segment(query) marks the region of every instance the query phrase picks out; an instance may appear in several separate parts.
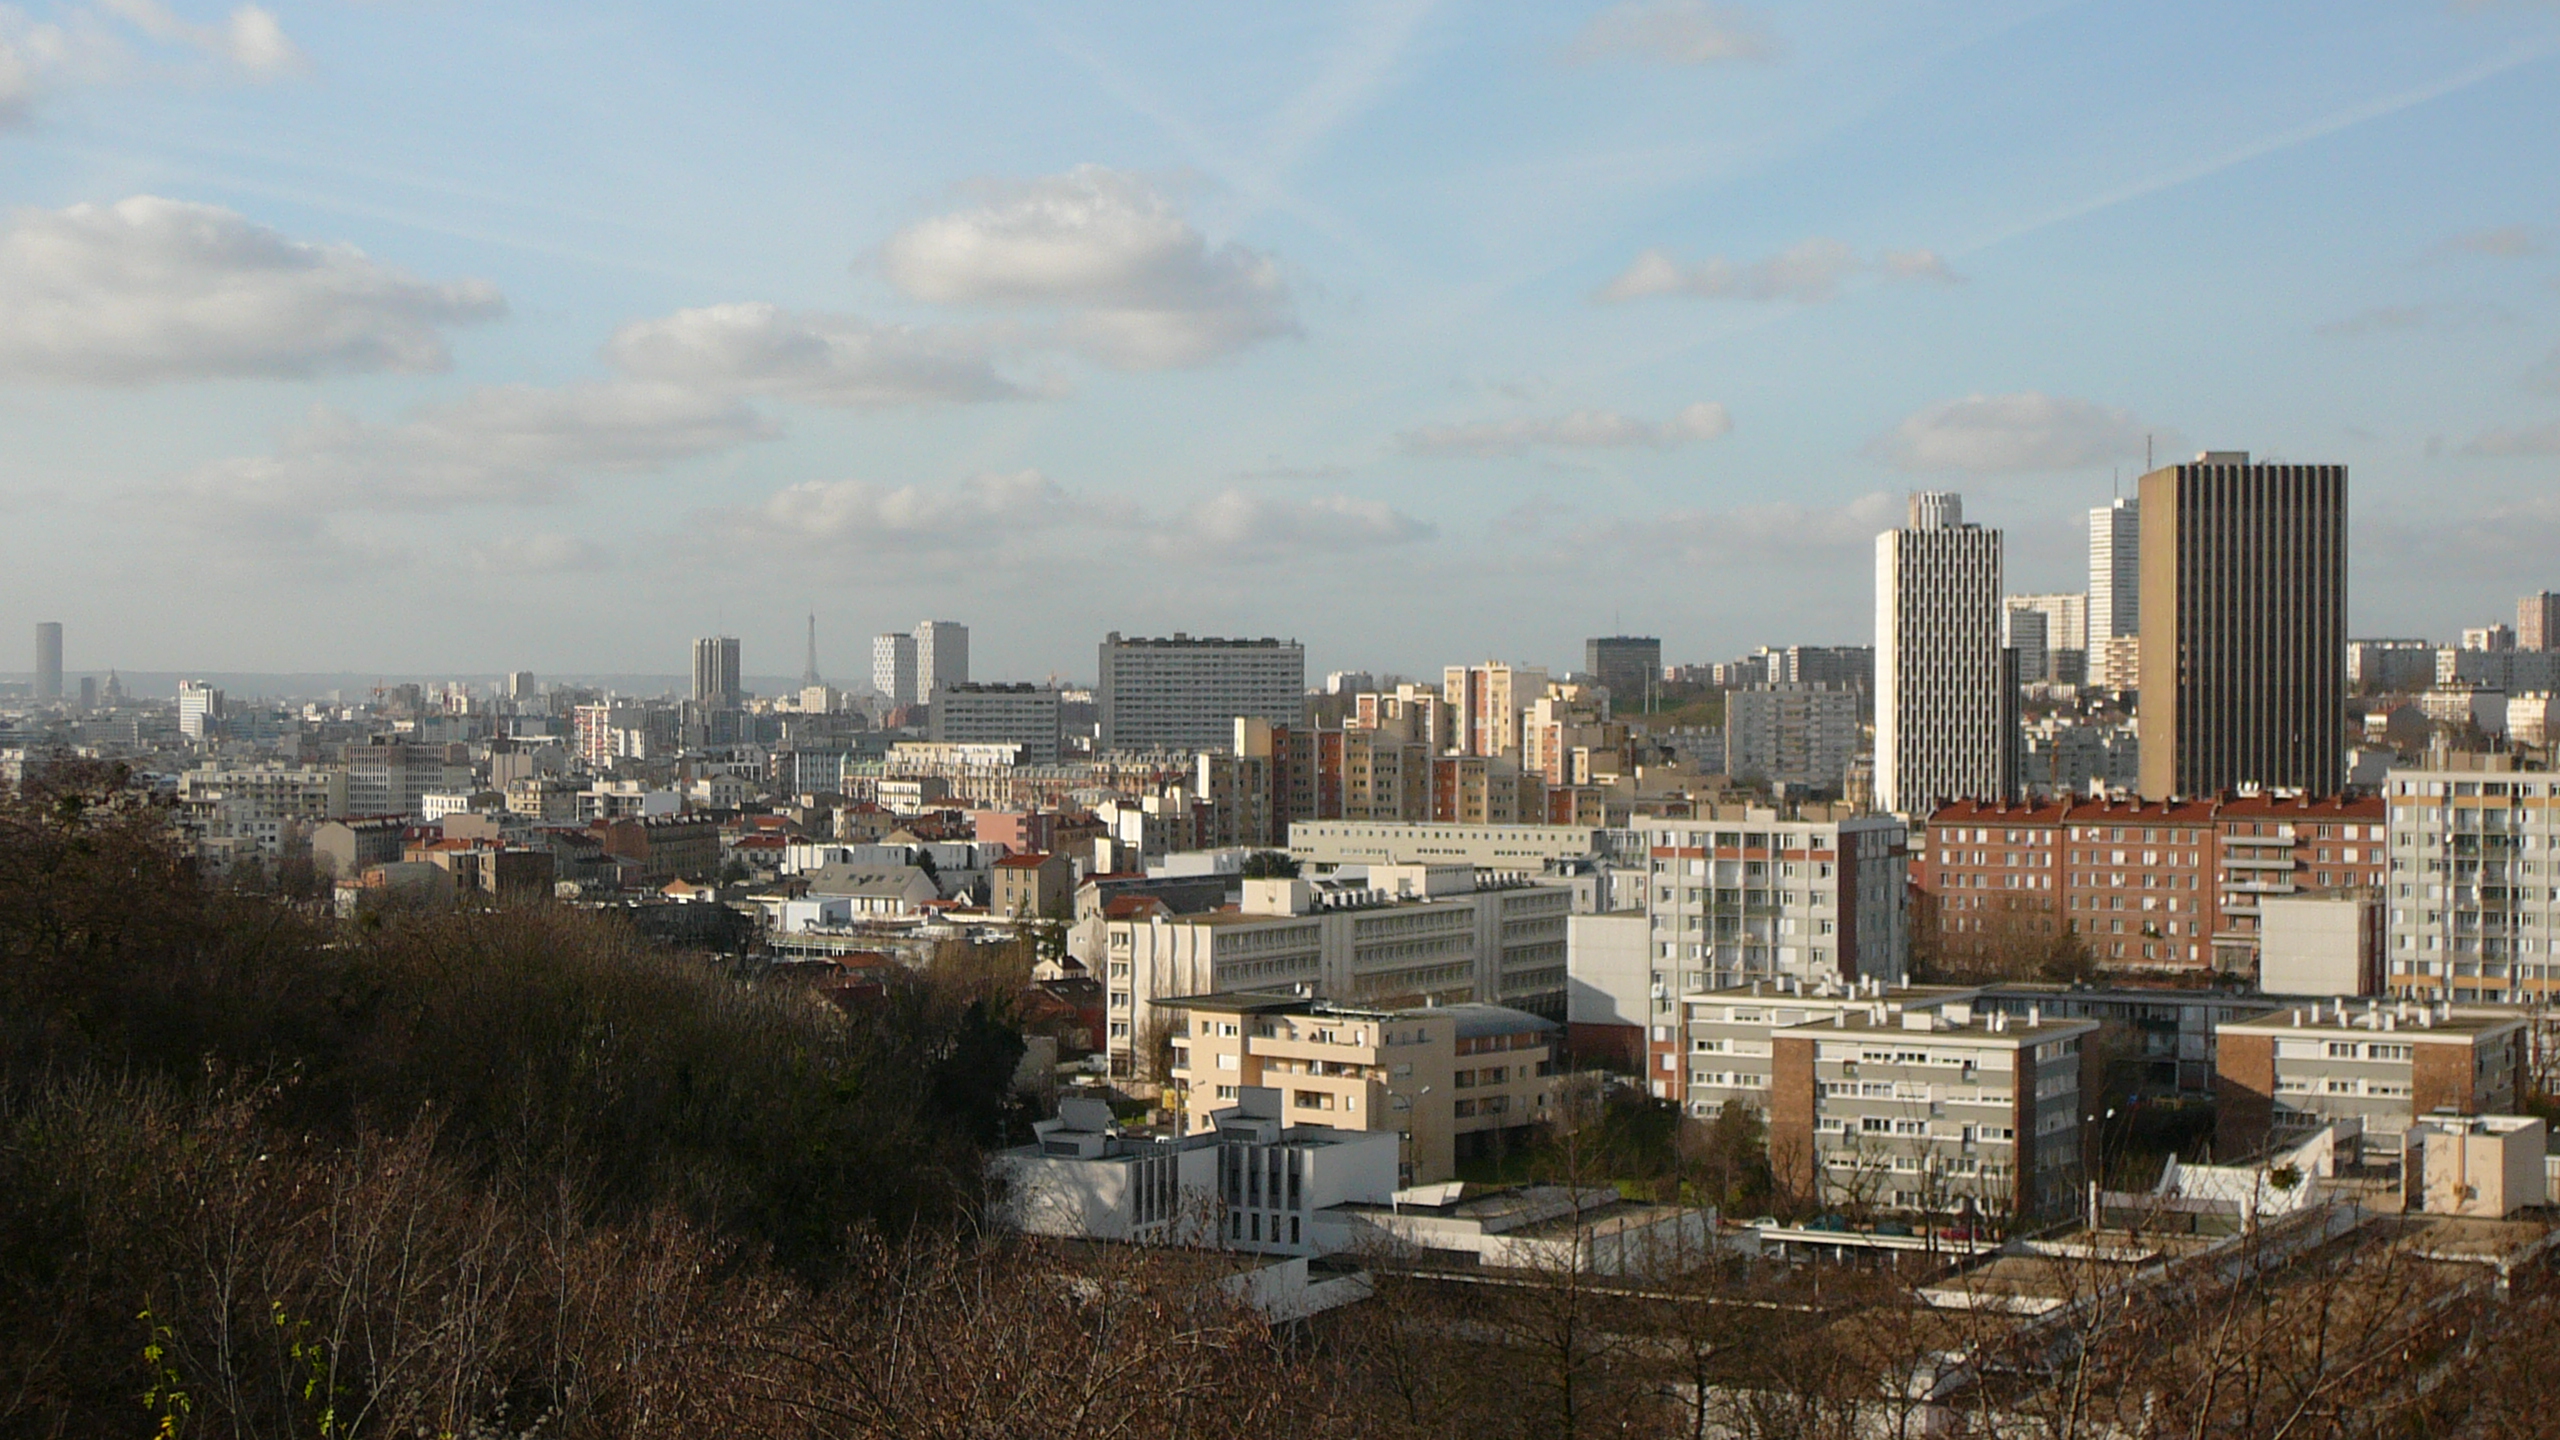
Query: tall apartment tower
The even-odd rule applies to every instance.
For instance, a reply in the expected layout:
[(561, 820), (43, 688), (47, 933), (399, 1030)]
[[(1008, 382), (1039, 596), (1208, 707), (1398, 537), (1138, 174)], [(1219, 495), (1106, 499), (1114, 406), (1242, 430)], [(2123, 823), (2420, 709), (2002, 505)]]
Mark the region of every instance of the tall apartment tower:
[(1545, 693), (1550, 678), (1546, 669), (1489, 661), (1481, 665), (1444, 667), (1443, 697), (1455, 722), (1454, 751), (1463, 755), (1493, 757), (1517, 753), (1521, 747), (1521, 714)]
[(1611, 692), (1612, 709), (1620, 713), (1640, 711), (1662, 677), (1661, 642), (1657, 637), (1613, 636), (1586, 639), (1584, 669)]
[(2531, 651), (2546, 651), (2560, 648), (2560, 594), (2545, 591), (2519, 599), (2515, 632), (2515, 649)]
[(1925, 492), (1911, 496), (1907, 527), (1882, 533), (1877, 540), (1876, 698), (1876, 792), (1879, 809), (1924, 814), (1940, 802), (1958, 799), (2003, 800), (2014, 796), (2019, 768), (2019, 691), (2016, 653), (2003, 645), (2002, 533), (1962, 522), (1960, 496), (1950, 492)]
[(935, 690), (969, 683), (968, 631), (964, 625), (948, 620), (929, 620), (920, 623), (914, 631), (915, 700), (929, 704)]
[(807, 618), (807, 632), (806, 653), (802, 683), (804, 689), (822, 684), (818, 668), (814, 611)]
[(1243, 716), (1296, 730), (1306, 725), (1304, 648), (1294, 640), (1191, 637), (1179, 631), (1169, 638), (1126, 638), (1112, 631), (1098, 647), (1097, 718), (1100, 750), (1226, 751), (1235, 743), (1235, 720)]
[(739, 705), (743, 697), (740, 674), (740, 642), (736, 637), (700, 637), (693, 644), (693, 701), (706, 709), (732, 709)]
[(59, 700), (63, 694), (63, 626), (58, 622), (39, 622), (35, 629), (35, 698), (40, 701)]
[(916, 703), (918, 699), (918, 646), (914, 636), (895, 632), (876, 635), (873, 646), (873, 687), (891, 709)]
[(2343, 786), (2347, 570), (2347, 468), (2335, 465), (2251, 464), (2246, 452), (2205, 452), (2195, 462), (2156, 469), (2141, 479), (2140, 792), (2148, 799), (2206, 795), (2251, 784), (2331, 796)]
[(2086, 626), (2087, 674), (2092, 683), (2121, 691), (2137, 687), (2140, 625), (2140, 508), (2137, 500), (2118, 497), (2110, 505), (2090, 510), (2089, 571)]

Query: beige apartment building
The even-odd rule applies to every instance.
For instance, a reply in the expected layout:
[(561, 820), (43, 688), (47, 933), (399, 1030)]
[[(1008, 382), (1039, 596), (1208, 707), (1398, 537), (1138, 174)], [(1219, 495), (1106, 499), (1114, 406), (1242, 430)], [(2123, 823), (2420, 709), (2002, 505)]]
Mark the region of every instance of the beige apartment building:
[(1173, 1018), (1171, 1085), (1187, 1133), (1203, 1133), (1250, 1088), (1266, 1087), (1282, 1095), (1284, 1123), (1399, 1134), (1399, 1183), (1424, 1185), (1454, 1178), (1457, 1160), (1518, 1141), (1553, 1116), (1555, 1022), (1508, 1007), (1480, 1003), (1392, 1010), (1336, 1005), (1287, 994), (1230, 993), (1168, 998), (1160, 1003)]
[(1138, 1074), (1164, 997), (1287, 988), (1339, 1003), (1396, 1006), (1498, 1003), (1560, 1018), (1564, 1007), (1566, 923), (1572, 904), (1572, 889), (1478, 871), (1472, 866), (1370, 866), (1360, 877), (1338, 881), (1246, 879), (1238, 908), (1183, 916), (1160, 904), (1137, 905), (1103, 922), (1108, 1047), (1114, 1074)]

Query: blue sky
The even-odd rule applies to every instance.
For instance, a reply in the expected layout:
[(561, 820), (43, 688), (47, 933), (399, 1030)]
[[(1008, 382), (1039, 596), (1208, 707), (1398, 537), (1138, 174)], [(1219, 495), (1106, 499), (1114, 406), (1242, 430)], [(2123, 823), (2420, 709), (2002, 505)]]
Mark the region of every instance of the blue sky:
[(2560, 575), (2560, 7), (2552, 4), (1439, 4), (588, 7), (431, 1), (15, 0), (0, 27), (0, 627), (65, 620), (73, 669), (674, 671), (692, 633), (740, 633), (753, 672), (796, 672), (803, 613), (817, 611), (826, 670), (859, 677), (871, 632), (934, 616), (968, 621), (982, 676), (1085, 676), (1103, 630), (1298, 635), (1315, 666), (1419, 670), (1486, 656), (1568, 665), (1586, 633), (1658, 632), (1673, 658), (1719, 659), (1758, 643), (1859, 641), (1871, 616), (1871, 535), (1912, 487), (1962, 489), (1971, 516), (2009, 531), (2012, 589), (2079, 588), (2082, 512), (2142, 465), (2209, 445), (2354, 467), (2356, 628), (2444, 635)]

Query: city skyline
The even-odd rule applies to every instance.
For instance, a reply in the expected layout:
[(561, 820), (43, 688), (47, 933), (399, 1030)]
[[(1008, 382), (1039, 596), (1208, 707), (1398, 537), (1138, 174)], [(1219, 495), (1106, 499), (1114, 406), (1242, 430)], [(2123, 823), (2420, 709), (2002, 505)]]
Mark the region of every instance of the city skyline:
[[(2349, 465), (2368, 478), (2353, 531), (2355, 632), (2452, 634), (2550, 583), (2560, 185), (2529, 138), (2560, 123), (2560, 16), (2526, 5), (2148, 7), (2138, 16), (2029, 4), (1840, 9), (1639, 3), (1467, 10), (1419, 1), (1241, 16), (1138, 9), (1103, 18), (635, 13), (610, 26), (561, 17), (191, 4), (151, 27), (83, 4), (35, 4), (26, 23), (75, 27), (96, 49), (75, 66), (10, 30), (0, 237), (0, 397), (18, 442), (0, 466), (0, 634), (60, 618), (88, 654), (136, 669), (660, 669), (668, 636), (731, 632), (788, 674), (814, 609), (824, 671), (855, 676), (866, 638), (900, 615), (974, 614), (984, 674), (1044, 675), (1109, 631), (1301, 635), (1315, 671), (1355, 665), (1424, 673), (1458, 655), (1566, 664), (1583, 637), (1633, 628), (1680, 657), (1863, 638), (1865, 545), (1913, 489), (1954, 487), (2009, 537), (2013, 589), (2078, 589), (2088, 513), (2145, 466), (2216, 444)], [(382, 621), (365, 596), (467, 584), (476, 603)]]

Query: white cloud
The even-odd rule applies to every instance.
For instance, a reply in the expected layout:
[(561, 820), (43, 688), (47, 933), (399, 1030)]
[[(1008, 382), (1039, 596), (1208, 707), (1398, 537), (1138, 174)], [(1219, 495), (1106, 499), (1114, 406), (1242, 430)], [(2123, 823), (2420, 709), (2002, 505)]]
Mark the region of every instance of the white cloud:
[(861, 480), (806, 482), (788, 487), (759, 504), (710, 516), (712, 527), (730, 539), (755, 547), (774, 546), (842, 553), (850, 546), (884, 550), (940, 550), (988, 545), (1007, 535), (1058, 530), (1096, 518), (1097, 508), (1071, 494), (1036, 470), (975, 475), (952, 483), (885, 486)]
[(1182, 510), (1152, 536), (1152, 547), (1164, 555), (1210, 562), (1302, 561), (1333, 555), (1414, 543), (1435, 536), (1436, 528), (1381, 501), (1337, 494), (1312, 496), (1269, 495), (1232, 487)]
[[(184, 21), (157, 0), (100, 0), (96, 5), (57, 5), (53, 19), (36, 21), (21, 8), (0, 3), (0, 127), (25, 121), (45, 98), (62, 91), (169, 72), (152, 50), (176, 49), (213, 64), (224, 75), (257, 83), (306, 71), (308, 62), (271, 12), (254, 4), (237, 7), (219, 24), (199, 25)], [(133, 40), (153, 42), (137, 53)]]
[(506, 308), (496, 288), (480, 281), (427, 282), (377, 262), (351, 247), (300, 243), (224, 208), (142, 195), (108, 205), (80, 204), (61, 211), (20, 210), (0, 233), (0, 380), (124, 384), (223, 377), (300, 377), (335, 371), (432, 371), (450, 363), (443, 327), (494, 318)]
[(640, 378), (749, 394), (772, 394), (819, 404), (870, 407), (1016, 398), (1025, 392), (996, 373), (981, 339), (954, 330), (879, 325), (851, 316), (786, 311), (767, 303), (743, 303), (689, 309), (623, 326), (605, 346), (605, 359), (622, 372)]
[(1700, 298), (1811, 303), (1832, 299), (1845, 281), (1860, 274), (1874, 273), (1890, 279), (1954, 284), (1960, 279), (1939, 255), (1929, 250), (1889, 251), (1871, 262), (1837, 239), (1813, 237), (1758, 261), (1738, 262), (1718, 256), (1687, 264), (1661, 248), (1649, 248), (1594, 294), (1597, 301), (1618, 302), (1663, 295), (1682, 295)]
[(1140, 177), (1086, 164), (1062, 175), (996, 187), (979, 206), (919, 221), (894, 234), (880, 251), (881, 271), (901, 292), (936, 304), (1057, 311), (1056, 341), (1101, 363), (1135, 371), (1202, 364), (1267, 339), (1297, 333), (1292, 300), (1278, 266), (1268, 256), (1233, 242), (1214, 248), (1164, 194)]
[(1964, 278), (1954, 271), (1942, 255), (1931, 249), (1885, 251), (1878, 260), (1881, 271), (1893, 278), (1947, 284), (1961, 284)]
[(1732, 424), (1727, 407), (1715, 402), (1695, 402), (1659, 423), (1606, 410), (1577, 410), (1561, 416), (1427, 426), (1400, 434), (1397, 446), (1406, 453), (1420, 456), (1516, 454), (1530, 449), (1665, 448), (1684, 443), (1716, 439), (1731, 432)]
[(605, 547), (580, 537), (553, 533), (499, 535), (475, 544), (466, 552), (465, 561), (471, 569), (486, 574), (564, 573), (597, 571), (609, 567), (613, 557)]
[[(1979, 394), (1927, 407), (1868, 445), (1867, 454), (1895, 468), (1915, 472), (1951, 471), (1985, 474), (2075, 470), (2144, 452), (2147, 427), (2130, 412), (2080, 399), (2026, 392), (1993, 396)], [(2175, 437), (2155, 431), (2166, 443)]]
[(938, 565), (963, 552), (1005, 565), (1129, 545), (1172, 565), (1223, 565), (1309, 559), (1418, 541), (1436, 533), (1434, 528), (1380, 501), (1342, 495), (1268, 495), (1232, 487), (1170, 513), (1153, 511), (1129, 499), (1072, 492), (1037, 470), (975, 475), (951, 482), (886, 485), (860, 480), (802, 483), (785, 488), (759, 503), (701, 515), (693, 536), (725, 555), (788, 552), (861, 563), (929, 561)]
[(520, 385), (486, 386), (388, 425), (321, 406), (271, 454), (217, 462), (184, 479), (178, 493), (199, 508), (268, 514), (307, 511), (434, 511), (469, 505), (525, 505), (563, 499), (591, 474), (638, 471), (773, 436), (773, 426), (738, 400), (684, 387), (614, 380), (552, 388)]
[(255, 4), (244, 4), (232, 10), (221, 24), (200, 26), (183, 20), (158, 0), (100, 0), (99, 9), (123, 19), (152, 39), (165, 44), (186, 47), (230, 65), (252, 78), (266, 78), (299, 72), (308, 66), (300, 49), (286, 36), (273, 13)]
[(1574, 46), (1574, 54), (1582, 60), (1621, 56), (1682, 66), (1772, 60), (1779, 53), (1764, 16), (1754, 9), (1702, 0), (1623, 0), (1591, 18)]
[(2560, 421), (2524, 429), (2494, 429), (2477, 436), (2463, 447), (2463, 454), (2486, 457), (2560, 456)]
[[(1897, 495), (1874, 492), (1840, 504), (1824, 506), (1785, 501), (1716, 509), (1685, 509), (1620, 520), (1555, 536), (1554, 555), (1573, 564), (1599, 557), (1616, 557), (1610, 564), (1638, 560), (1692, 567), (1756, 566), (1800, 562), (1810, 557), (1853, 555), (1872, 545), (1875, 534), (1902, 522), (1904, 503)], [(1515, 532), (1547, 532), (1560, 510), (1513, 527)]]

